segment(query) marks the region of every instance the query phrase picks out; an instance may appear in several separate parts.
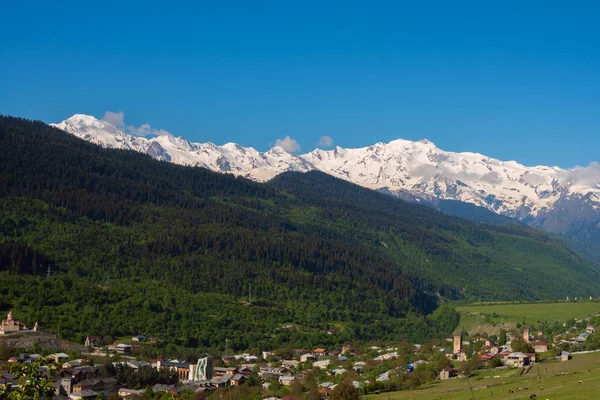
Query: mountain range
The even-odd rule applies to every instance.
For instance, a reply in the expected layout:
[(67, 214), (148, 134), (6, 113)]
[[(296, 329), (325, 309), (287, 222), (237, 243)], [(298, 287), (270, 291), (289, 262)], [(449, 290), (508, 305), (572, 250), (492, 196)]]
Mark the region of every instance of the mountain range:
[[(221, 173), (229, 173), (260, 182), (265, 182), (286, 171), (304, 172), (318, 170), (353, 183), (426, 205), (467, 218), (481, 213), (466, 205), (480, 207), (502, 216), (509, 217), (533, 227), (593, 245), (600, 242), (600, 168), (597, 164), (569, 169), (545, 166), (525, 166), (513, 161), (502, 161), (476, 153), (443, 151), (426, 139), (415, 142), (399, 139), (362, 148), (348, 149), (337, 147), (331, 150), (318, 149), (302, 155), (291, 154), (280, 147), (274, 147), (265, 153), (233, 143), (220, 146), (210, 143), (192, 143), (181, 137), (165, 134), (150, 138), (135, 136), (108, 122), (88, 115), (77, 114), (54, 126), (83, 139), (107, 148), (128, 149), (147, 154), (156, 159), (183, 165), (203, 167)], [(489, 215), (483, 222), (490, 222)]]
[[(228, 174), (156, 160), (138, 151), (103, 148), (41, 122), (0, 116), (0, 311), (12, 310), (28, 324), (38, 321), (44, 328), (80, 343), (89, 335), (127, 336), (141, 333), (167, 339), (150, 357), (168, 354), (197, 357), (197, 352), (224, 347), (227, 342), (235, 349), (332, 346), (349, 341), (394, 339), (417, 342), (449, 336), (458, 324), (458, 315), (451, 305), (452, 301), (479, 301), (555, 299), (567, 296), (597, 296), (600, 291), (600, 266), (567, 247), (564, 241), (521, 224), (485, 224), (450, 215), (351, 183), (315, 169), (307, 172), (286, 171), (263, 183)], [(120, 135), (120, 139), (151, 144), (157, 141)], [(185, 145), (184, 140), (163, 136), (160, 141)], [(287, 153), (290, 161), (298, 157)]]

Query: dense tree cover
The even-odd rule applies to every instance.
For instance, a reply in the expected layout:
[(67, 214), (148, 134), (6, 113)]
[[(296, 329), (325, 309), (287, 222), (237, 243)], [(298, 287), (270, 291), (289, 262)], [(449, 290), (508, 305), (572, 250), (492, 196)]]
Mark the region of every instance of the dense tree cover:
[[(157, 161), (136, 152), (103, 149), (38, 122), (0, 116), (0, 310), (12, 309), (30, 325), (35, 321), (66, 338), (81, 341), (85, 335), (121, 336), (141, 333), (165, 339), (145, 351), (193, 357), (205, 349), (222, 349), (227, 338), (234, 349), (331, 346), (354, 340), (387, 339), (421, 341), (450, 334), (458, 322), (458, 315), (449, 307), (438, 308), (440, 299), (480, 298), (484, 299), (551, 298), (574, 289), (596, 290), (600, 286), (596, 266), (566, 249), (560, 241), (521, 226), (489, 226), (461, 220), (317, 173), (282, 175), (265, 185), (197, 168), (184, 167)], [(52, 275), (45, 279), (48, 265)]]
[(470, 300), (537, 299), (553, 299), (568, 294), (568, 288), (598, 293), (600, 288), (597, 280), (600, 276), (599, 266), (566, 247), (562, 240), (519, 224), (489, 225), (472, 222), (433, 211), (429, 208), (397, 200), (377, 192), (358, 188), (352, 184), (313, 170), (309, 173), (283, 173), (268, 184), (283, 189), (300, 204), (310, 203), (312, 207), (304, 210), (303, 218), (313, 224), (314, 229), (327, 229), (340, 235), (351, 233), (366, 243), (376, 246), (410, 271), (432, 282), (441, 282), (459, 290)]
[(177, 372), (166, 369), (157, 370), (151, 366), (144, 366), (140, 367), (136, 370), (124, 363), (114, 363), (110, 361), (103, 364), (103, 377), (113, 377), (117, 379), (118, 383), (128, 388), (141, 389), (149, 386), (153, 386), (158, 383), (163, 384), (176, 384), (178, 381), (178, 377)]

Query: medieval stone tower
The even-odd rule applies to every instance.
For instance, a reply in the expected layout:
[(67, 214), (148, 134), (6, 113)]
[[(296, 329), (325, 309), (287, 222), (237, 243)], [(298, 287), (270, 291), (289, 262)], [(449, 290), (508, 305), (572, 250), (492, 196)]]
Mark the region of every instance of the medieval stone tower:
[(453, 342), (453, 354), (456, 354), (460, 352), (462, 347), (462, 339), (461, 335), (454, 335)]
[(531, 342), (530, 341), (529, 337), (530, 333), (530, 330), (528, 328), (524, 328), (523, 333), (523, 340), (527, 343)]

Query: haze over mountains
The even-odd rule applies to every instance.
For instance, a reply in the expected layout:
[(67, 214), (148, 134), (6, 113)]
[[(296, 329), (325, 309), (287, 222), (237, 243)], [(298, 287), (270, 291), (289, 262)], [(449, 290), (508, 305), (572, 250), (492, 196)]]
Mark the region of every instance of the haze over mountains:
[(369, 147), (353, 149), (335, 148), (331, 150), (318, 149), (303, 155), (292, 154), (277, 146), (264, 153), (232, 143), (220, 146), (210, 143), (195, 143), (166, 134), (151, 138), (140, 137), (125, 132), (109, 122), (86, 115), (78, 114), (54, 126), (78, 137), (108, 148), (129, 149), (148, 154), (156, 159), (184, 165), (204, 167), (221, 173), (230, 173), (261, 182), (268, 181), (282, 172), (318, 170), (368, 188), (385, 191), (402, 198), (431, 203), (441, 200), (454, 200), (483, 207), (498, 214), (517, 219), (531, 226), (582, 241), (600, 242), (600, 167), (596, 164), (571, 169), (543, 166), (528, 167), (513, 161), (502, 161), (474, 153), (457, 153), (441, 150), (427, 140), (415, 142), (400, 139), (387, 143), (377, 143)]

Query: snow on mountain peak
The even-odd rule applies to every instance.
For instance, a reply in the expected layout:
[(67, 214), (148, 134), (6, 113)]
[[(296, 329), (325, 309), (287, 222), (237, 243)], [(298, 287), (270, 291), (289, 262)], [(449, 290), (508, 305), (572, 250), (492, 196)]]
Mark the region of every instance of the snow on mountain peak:
[(134, 136), (107, 122), (85, 114), (77, 114), (55, 126), (81, 138), (105, 147), (129, 149), (148, 154), (155, 158), (184, 165), (205, 167), (215, 171), (236, 174), (258, 181), (266, 181), (285, 171), (297, 171), (304, 172), (315, 169), (369, 188), (386, 190), (392, 193), (409, 192), (415, 195), (424, 195), (469, 202), (509, 216), (536, 215), (553, 207), (558, 201), (566, 196), (585, 196), (589, 194), (600, 194), (600, 164), (593, 164), (588, 167), (578, 167), (568, 170), (544, 166), (526, 167), (514, 161), (501, 161), (481, 154), (466, 152), (462, 153), (446, 152), (427, 139), (423, 139), (416, 142), (400, 139), (361, 148), (344, 148), (337, 146), (330, 150), (317, 149), (304, 155), (296, 155), (276, 146), (263, 153), (251, 147), (245, 148), (232, 142), (219, 146), (212, 143), (192, 143), (183, 138), (166, 133), (152, 138)]

